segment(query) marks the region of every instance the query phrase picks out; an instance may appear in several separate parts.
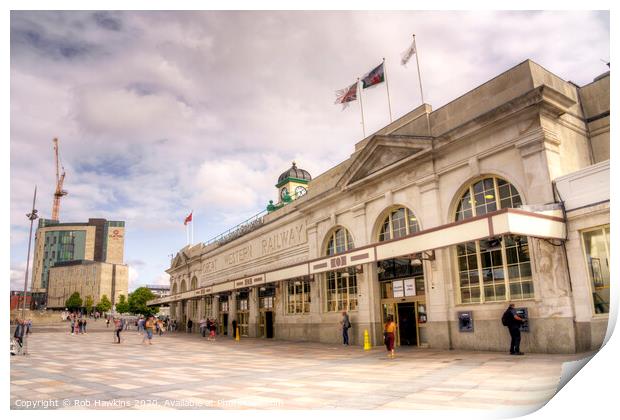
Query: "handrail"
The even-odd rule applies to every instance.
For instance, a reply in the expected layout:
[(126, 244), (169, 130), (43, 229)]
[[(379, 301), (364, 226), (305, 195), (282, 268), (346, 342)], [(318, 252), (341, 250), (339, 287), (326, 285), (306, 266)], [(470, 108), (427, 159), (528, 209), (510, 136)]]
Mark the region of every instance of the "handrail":
[(268, 213), (267, 209), (262, 211), (250, 217), (242, 222), (222, 233), (210, 239), (203, 244), (208, 245), (214, 243), (219, 243), (221, 244), (229, 242), (257, 228), (263, 224), (263, 216)]

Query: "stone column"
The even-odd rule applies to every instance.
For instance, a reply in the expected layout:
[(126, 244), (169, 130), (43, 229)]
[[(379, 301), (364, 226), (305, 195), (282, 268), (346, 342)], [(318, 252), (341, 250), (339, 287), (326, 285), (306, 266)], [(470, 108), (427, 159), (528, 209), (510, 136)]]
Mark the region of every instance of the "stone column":
[[(452, 307), (453, 280), (450, 274), (451, 261), (449, 248), (434, 250), (435, 261), (424, 261), (424, 270), (426, 289), (427, 325), (426, 324), (427, 339), (431, 348), (449, 349), (451, 345), (451, 323), (454, 322)], [(442, 220), (442, 215), (445, 215), (445, 209), (441, 208), (438, 177), (432, 174), (418, 182), (421, 207), (420, 218), (422, 230), (442, 225), (451, 220)], [(478, 161), (474, 159), (469, 162), (471, 176), (479, 174)]]
[(250, 289), (248, 304), (249, 302), (249, 309), (248, 330), (249, 337), (257, 337), (259, 328), (259, 296), (258, 298), (259, 287), (254, 287)]
[(232, 320), (236, 320), (237, 316), (236, 306), (237, 296), (236, 292), (233, 291), (229, 298), (228, 325), (229, 337), (234, 339), (236, 332), (233, 328)]

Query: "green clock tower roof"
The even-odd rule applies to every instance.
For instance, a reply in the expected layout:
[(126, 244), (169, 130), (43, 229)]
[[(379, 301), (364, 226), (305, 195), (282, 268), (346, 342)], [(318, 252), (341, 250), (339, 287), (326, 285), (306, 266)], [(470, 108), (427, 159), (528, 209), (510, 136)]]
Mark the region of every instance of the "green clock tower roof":
[(310, 174), (306, 170), (298, 168), (297, 167), (295, 162), (293, 162), (291, 168), (284, 172), (279, 176), (278, 181), (276, 186), (278, 187), (287, 181), (292, 180), (304, 183), (306, 183), (313, 179)]

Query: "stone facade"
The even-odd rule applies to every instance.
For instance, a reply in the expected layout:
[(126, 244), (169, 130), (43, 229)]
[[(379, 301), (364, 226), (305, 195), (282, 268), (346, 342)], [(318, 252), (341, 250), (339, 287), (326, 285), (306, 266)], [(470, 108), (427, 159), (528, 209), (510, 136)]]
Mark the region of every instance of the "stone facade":
[(128, 296), (128, 266), (121, 264), (115, 264), (100, 262), (84, 261), (86, 262), (50, 268), (47, 307), (55, 309), (64, 308), (66, 301), (74, 292), (78, 292), (84, 303), (87, 296), (91, 296), (95, 306), (105, 294), (114, 305), (118, 300), (120, 295)]
[[(352, 326), (352, 344), (361, 344), (366, 330), (374, 346), (381, 344), (384, 318), (395, 310), (402, 331), (411, 327), (415, 344), (428, 347), (505, 351), (510, 338), (499, 320), (513, 291), (500, 292), (515, 285), (504, 276), (497, 297), (468, 302), (459, 280), (457, 244), (497, 238), (500, 229), (510, 235), (526, 235), (527, 281), (534, 293), (511, 301), (528, 310), (531, 331), (523, 334), (523, 352), (569, 353), (600, 346), (607, 318), (580, 314), (578, 308), (592, 306), (591, 298), (575, 285), (588, 283), (582, 272), (571, 279), (566, 252), (577, 239), (574, 233), (567, 238), (558, 230), (575, 232), (592, 222), (590, 214), (584, 216), (583, 225), (571, 227), (572, 218), (564, 219), (554, 189), (554, 180), (609, 159), (609, 122), (604, 122), (609, 109), (609, 75), (581, 88), (562, 80), (529, 59), (435, 111), (425, 103), (357, 144), (350, 158), (309, 182), (307, 195), (265, 216), (261, 227), (223, 246), (201, 244), (180, 250), (170, 268), (171, 296), (155, 303), (170, 302), (171, 316), (182, 322), (206, 316), (223, 321), (225, 316), (216, 303), (228, 296), (227, 329), (237, 317), (237, 298), (249, 294), (249, 336), (266, 336), (265, 319), (271, 318), (274, 338), (331, 342), (341, 342), (341, 310), (330, 307), (329, 298), (346, 295)], [(497, 192), (500, 181), (510, 184), (527, 212), (516, 214), (490, 211), (489, 216), (458, 220), (457, 213), (473, 183), (490, 178)], [(407, 261), (406, 267), (421, 265), (414, 294), (403, 295), (396, 282), (380, 283), (382, 262), (398, 257)], [(400, 222), (391, 221), (396, 209), (409, 209), (407, 226), (417, 222), (419, 233), (413, 230), (397, 240), (381, 242), (387, 220), (391, 229)], [(350, 234), (352, 245), (339, 257), (328, 259), (329, 242), (341, 228)], [(306, 301), (302, 313), (291, 313), (291, 291), (297, 285), (309, 284), (309, 293), (296, 296)], [(472, 312), (474, 330), (463, 333), (459, 328), (459, 312)], [(260, 293), (275, 293), (273, 308), (260, 308)], [(500, 245), (504, 266), (492, 272), (506, 272), (506, 245)], [(347, 288), (332, 294), (332, 281)], [(490, 192), (483, 197), (500, 203)], [(214, 300), (207, 309), (206, 299)]]

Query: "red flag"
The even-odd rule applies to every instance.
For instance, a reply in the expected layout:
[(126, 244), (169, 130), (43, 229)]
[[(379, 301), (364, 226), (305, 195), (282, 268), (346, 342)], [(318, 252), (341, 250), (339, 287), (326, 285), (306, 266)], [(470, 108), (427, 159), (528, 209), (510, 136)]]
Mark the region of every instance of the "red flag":
[(192, 212), (185, 218), (184, 223), (184, 225), (186, 225), (190, 222), (192, 221), (192, 216), (193, 212)]

